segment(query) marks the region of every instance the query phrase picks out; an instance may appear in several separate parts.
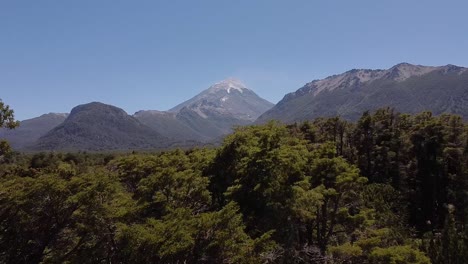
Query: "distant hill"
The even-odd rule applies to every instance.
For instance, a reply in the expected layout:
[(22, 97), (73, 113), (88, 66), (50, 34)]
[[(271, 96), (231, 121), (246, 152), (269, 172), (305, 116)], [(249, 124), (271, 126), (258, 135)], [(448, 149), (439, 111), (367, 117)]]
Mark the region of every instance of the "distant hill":
[(25, 120), (20, 122), (20, 126), (13, 130), (0, 129), (0, 138), (7, 140), (14, 149), (20, 149), (32, 144), (39, 138), (44, 135), (55, 127), (64, 122), (68, 115), (69, 114), (63, 113), (48, 113), (35, 118)]
[(167, 147), (172, 142), (165, 137), (140, 122), (135, 118), (129, 115), (123, 110), (114, 106), (94, 102), (74, 107), (65, 121), (38, 139), (28, 150), (87, 150), (92, 151), (115, 150), (148, 149), (155, 149)]
[(233, 126), (250, 124), (254, 121), (263, 113), (272, 107), (273, 104), (260, 97), (239, 81), (234, 79), (228, 79), (215, 84), (194, 97), (178, 105), (167, 112), (151, 111), (139, 111), (134, 116), (145, 124), (153, 128), (161, 134), (178, 139), (190, 139), (204, 141), (208, 141), (216, 139), (231, 132)]
[(423, 111), (431, 111), (435, 114), (450, 113), (461, 115), (466, 119), (468, 118), (468, 69), (452, 65), (433, 67), (402, 63), (385, 70), (356, 69), (341, 74), (310, 82), (295, 92), (286, 95), (278, 104), (258, 118), (257, 122), (261, 123), (274, 119), (286, 122), (291, 122), (312, 119), (322, 116), (334, 116), (338, 115), (346, 119), (355, 120), (366, 110), (374, 110), (381, 107), (390, 106), (401, 112), (408, 113), (415, 113)]

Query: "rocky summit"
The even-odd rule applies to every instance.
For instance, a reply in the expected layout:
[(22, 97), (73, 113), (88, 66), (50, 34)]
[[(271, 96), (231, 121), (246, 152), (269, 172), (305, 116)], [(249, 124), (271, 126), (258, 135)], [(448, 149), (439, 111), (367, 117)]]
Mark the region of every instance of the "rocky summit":
[(338, 116), (351, 120), (356, 120), (364, 111), (376, 109), (382, 107), (392, 107), (401, 112), (408, 113), (415, 113), (423, 111), (431, 111), (435, 114), (452, 113), (468, 118), (468, 69), (452, 65), (440, 66), (439, 67), (415, 65), (407, 63), (401, 63), (385, 70), (356, 69), (340, 74), (331, 76), (324, 79), (312, 81), (296, 91), (288, 94), (274, 107), (260, 116), (257, 122), (261, 123), (272, 119), (290, 122), (313, 119), (317, 117)]

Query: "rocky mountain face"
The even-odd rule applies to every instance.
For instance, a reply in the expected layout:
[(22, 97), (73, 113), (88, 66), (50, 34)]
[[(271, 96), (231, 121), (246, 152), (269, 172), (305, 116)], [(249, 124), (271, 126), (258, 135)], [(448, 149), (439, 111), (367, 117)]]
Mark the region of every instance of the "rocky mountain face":
[(167, 112), (151, 111), (139, 111), (134, 116), (145, 124), (155, 129), (162, 134), (176, 139), (187, 138), (194, 140), (205, 141), (213, 140), (231, 132), (233, 126), (250, 124), (257, 119), (260, 115), (273, 106), (273, 104), (263, 99), (256, 94), (239, 81), (234, 79), (228, 79), (215, 84), (194, 97), (178, 105)]
[(39, 138), (44, 135), (52, 129), (62, 123), (67, 118), (68, 114), (64, 113), (48, 113), (35, 118), (25, 120), (20, 122), (20, 126), (14, 130), (0, 129), (0, 139), (6, 139), (9, 143), (14, 149), (20, 149), (32, 144)]
[(92, 151), (115, 150), (150, 149), (156, 149), (168, 146), (171, 142), (165, 137), (140, 122), (135, 118), (129, 115), (123, 110), (114, 106), (94, 102), (88, 104), (80, 105), (72, 109), (70, 115), (59, 125), (41, 137), (28, 149), (33, 150), (87, 150)]
[(337, 75), (331, 76), (321, 80), (314, 80), (295, 92), (286, 95), (278, 104), (258, 118), (257, 122), (261, 123), (274, 119), (286, 122), (309, 120), (321, 116), (340, 116), (347, 119), (356, 121), (365, 110), (374, 110), (381, 107), (393, 107), (398, 111), (406, 113), (414, 113), (424, 111), (431, 111), (435, 114), (452, 113), (468, 118), (468, 69), (452, 65), (433, 67), (402, 63), (385, 70), (356, 69)]

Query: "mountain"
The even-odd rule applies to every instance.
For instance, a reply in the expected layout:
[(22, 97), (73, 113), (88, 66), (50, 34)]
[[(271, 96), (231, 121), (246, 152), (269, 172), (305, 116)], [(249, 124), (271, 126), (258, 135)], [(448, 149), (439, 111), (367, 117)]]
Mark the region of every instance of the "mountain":
[(116, 150), (145, 149), (155, 149), (167, 147), (171, 142), (165, 137), (140, 122), (135, 118), (129, 115), (123, 110), (114, 106), (95, 102), (87, 104), (81, 105), (74, 108), (64, 122), (54, 128), (36, 141), (33, 146), (28, 149), (33, 150), (86, 150), (93, 151)]
[(20, 127), (12, 131), (0, 130), (0, 137), (8, 140), (14, 149), (34, 151), (53, 150), (71, 151), (82, 150), (94, 151), (109, 150), (158, 149), (172, 147), (187, 147), (215, 142), (230, 132), (233, 126), (250, 124), (261, 114), (274, 105), (261, 98), (239, 81), (229, 78), (210, 87), (193, 98), (175, 107), (169, 111), (158, 111), (154, 110), (138, 111), (132, 116), (128, 115), (125, 111), (117, 107), (96, 102), (80, 105), (72, 109), (71, 114), (48, 114), (22, 122)]
[(340, 116), (346, 119), (355, 120), (359, 118), (362, 112), (388, 106), (393, 107), (398, 111), (406, 113), (415, 113), (429, 110), (435, 114), (452, 113), (468, 118), (468, 69), (452, 65), (433, 67), (402, 63), (385, 70), (355, 69), (338, 75), (334, 75), (321, 80), (314, 80), (295, 92), (288, 94), (274, 107), (260, 116), (256, 122), (260, 123), (274, 119), (286, 122), (290, 122), (313, 119), (322, 116)]
[(169, 110), (171, 112), (179, 112), (185, 107), (198, 113), (201, 117), (206, 118), (205, 116), (214, 113), (233, 116), (238, 119), (253, 121), (259, 116), (275, 105), (260, 97), (238, 80), (233, 78), (228, 78), (228, 79), (218, 82), (194, 97), (180, 104)]
[(134, 116), (143, 123), (153, 128), (161, 134), (178, 139), (187, 138), (194, 140), (209, 141), (220, 137), (231, 132), (233, 126), (250, 124), (254, 121), (263, 113), (272, 107), (273, 104), (260, 97), (238, 80), (230, 78), (215, 84), (194, 97), (174, 107), (167, 112), (151, 111), (139, 111)]
[(136, 112), (133, 116), (142, 123), (153, 129), (162, 135), (168, 138), (171, 138), (177, 141), (190, 140), (194, 140), (203, 141), (209, 139), (202, 135), (177, 118), (177, 113), (164, 111), (150, 110), (140, 111)]
[(13, 130), (0, 129), (0, 138), (7, 140), (14, 149), (20, 149), (25, 147), (33, 143), (39, 138), (55, 127), (64, 122), (68, 115), (64, 113), (48, 113), (35, 118), (25, 120), (20, 122), (20, 126)]

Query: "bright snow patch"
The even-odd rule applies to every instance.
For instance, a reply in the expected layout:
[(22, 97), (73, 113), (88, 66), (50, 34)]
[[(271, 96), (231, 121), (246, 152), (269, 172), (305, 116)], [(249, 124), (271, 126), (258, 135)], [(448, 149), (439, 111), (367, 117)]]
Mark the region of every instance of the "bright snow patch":
[(243, 91), (243, 87), (237, 86), (231, 83), (229, 83), (227, 88), (227, 92), (230, 93), (231, 89), (233, 89), (238, 90), (241, 94)]
[(232, 90), (236, 90), (240, 92), (241, 93), (243, 93), (243, 89), (247, 89), (247, 88), (243, 83), (236, 79), (230, 78), (228, 79), (227, 79), (217, 83), (211, 87), (210, 88), (211, 91), (214, 92), (221, 90), (226, 90), (229, 94)]

